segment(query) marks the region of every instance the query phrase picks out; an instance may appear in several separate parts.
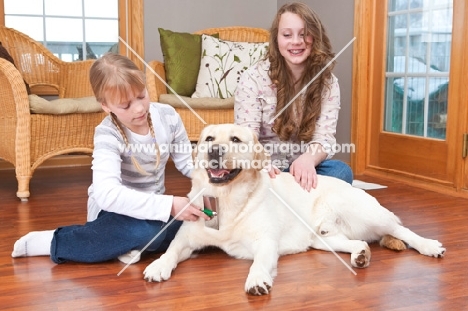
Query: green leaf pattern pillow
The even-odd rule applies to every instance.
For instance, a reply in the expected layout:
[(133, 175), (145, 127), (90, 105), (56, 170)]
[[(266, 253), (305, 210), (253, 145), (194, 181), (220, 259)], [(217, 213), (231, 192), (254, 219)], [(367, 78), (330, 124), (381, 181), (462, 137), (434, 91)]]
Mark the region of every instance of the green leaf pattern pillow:
[(192, 96), (193, 98), (214, 97), (223, 98), (221, 99), (232, 97), (241, 74), (248, 68), (256, 63), (265, 56), (268, 46), (268, 42), (262, 43), (235, 42), (218, 39), (206, 35), (202, 35), (202, 49), (200, 67), (197, 80), (196, 89)]

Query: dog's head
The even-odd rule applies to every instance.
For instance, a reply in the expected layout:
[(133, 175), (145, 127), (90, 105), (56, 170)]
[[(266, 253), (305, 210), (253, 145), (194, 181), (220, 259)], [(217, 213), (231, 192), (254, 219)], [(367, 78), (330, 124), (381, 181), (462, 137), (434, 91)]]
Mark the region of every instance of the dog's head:
[(206, 126), (201, 133), (199, 141), (193, 152), (194, 165), (196, 170), (206, 170), (210, 183), (215, 184), (223, 184), (231, 182), (244, 172), (253, 170), (258, 171), (269, 164), (269, 156), (264, 150), (253, 131), (246, 127), (232, 124), (221, 124)]

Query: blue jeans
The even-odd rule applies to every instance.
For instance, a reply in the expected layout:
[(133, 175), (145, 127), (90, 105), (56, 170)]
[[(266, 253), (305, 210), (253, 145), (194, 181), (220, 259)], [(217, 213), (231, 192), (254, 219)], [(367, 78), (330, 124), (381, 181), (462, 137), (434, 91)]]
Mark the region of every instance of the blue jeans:
[(159, 233), (158, 237), (148, 248), (149, 251), (162, 252), (166, 250), (183, 222), (175, 220), (170, 226), (163, 231), (160, 230), (167, 224), (161, 221), (147, 220), (138, 219), (110, 212), (101, 211), (96, 220), (87, 223), (83, 225), (74, 225), (62, 227), (56, 229), (51, 245), (51, 258), (54, 263), (63, 263), (69, 261), (89, 263), (101, 262), (113, 259), (132, 250), (141, 250)]
[[(352, 184), (353, 178), (353, 173), (350, 167), (345, 163), (341, 161), (337, 160), (333, 160), (329, 159), (322, 162), (317, 166), (316, 165), (316, 170), (317, 174), (322, 175), (334, 177), (338, 178), (348, 183)], [(283, 171), (289, 172), (289, 167)]]

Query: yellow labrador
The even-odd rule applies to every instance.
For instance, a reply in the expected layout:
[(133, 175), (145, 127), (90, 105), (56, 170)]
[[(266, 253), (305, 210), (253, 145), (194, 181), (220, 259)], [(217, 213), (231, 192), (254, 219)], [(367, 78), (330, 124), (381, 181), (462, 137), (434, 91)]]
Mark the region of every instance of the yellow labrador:
[(161, 281), (169, 279), (178, 263), (189, 258), (193, 251), (209, 246), (219, 247), (233, 257), (253, 260), (245, 285), (245, 292), (254, 295), (269, 294), (276, 273), (278, 257), (282, 255), (303, 252), (311, 248), (351, 253), (351, 266), (362, 268), (369, 266), (371, 254), (367, 242), (379, 241), (389, 248), (398, 249), (406, 248), (400, 239), (424, 255), (442, 257), (446, 251), (438, 241), (424, 238), (402, 226), (398, 217), (382, 206), (369, 194), (338, 179), (319, 175), (317, 188), (308, 192), (302, 189), (290, 173), (283, 173), (272, 179), (262, 168), (267, 164), (269, 159), (252, 131), (247, 128), (231, 124), (210, 125), (203, 130), (194, 154), (194, 167), (191, 191), (188, 196), (199, 206), (204, 206), (201, 194), (218, 197), (218, 216), (207, 222), (201, 219), (197, 222), (185, 222), (170, 245), (166, 253), (147, 267), (144, 272), (144, 278), (149, 281)]

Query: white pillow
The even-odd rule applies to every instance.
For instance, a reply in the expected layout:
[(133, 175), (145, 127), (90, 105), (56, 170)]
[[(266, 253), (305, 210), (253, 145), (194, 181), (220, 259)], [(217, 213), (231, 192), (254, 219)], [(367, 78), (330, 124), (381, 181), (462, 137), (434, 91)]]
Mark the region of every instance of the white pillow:
[(195, 91), (192, 95), (192, 98), (214, 97), (223, 98), (228, 98), (233, 96), (239, 79), (242, 72), (263, 58), (266, 53), (268, 46), (268, 42), (262, 43), (235, 42), (222, 40), (206, 35), (202, 35), (202, 53), (200, 67)]

